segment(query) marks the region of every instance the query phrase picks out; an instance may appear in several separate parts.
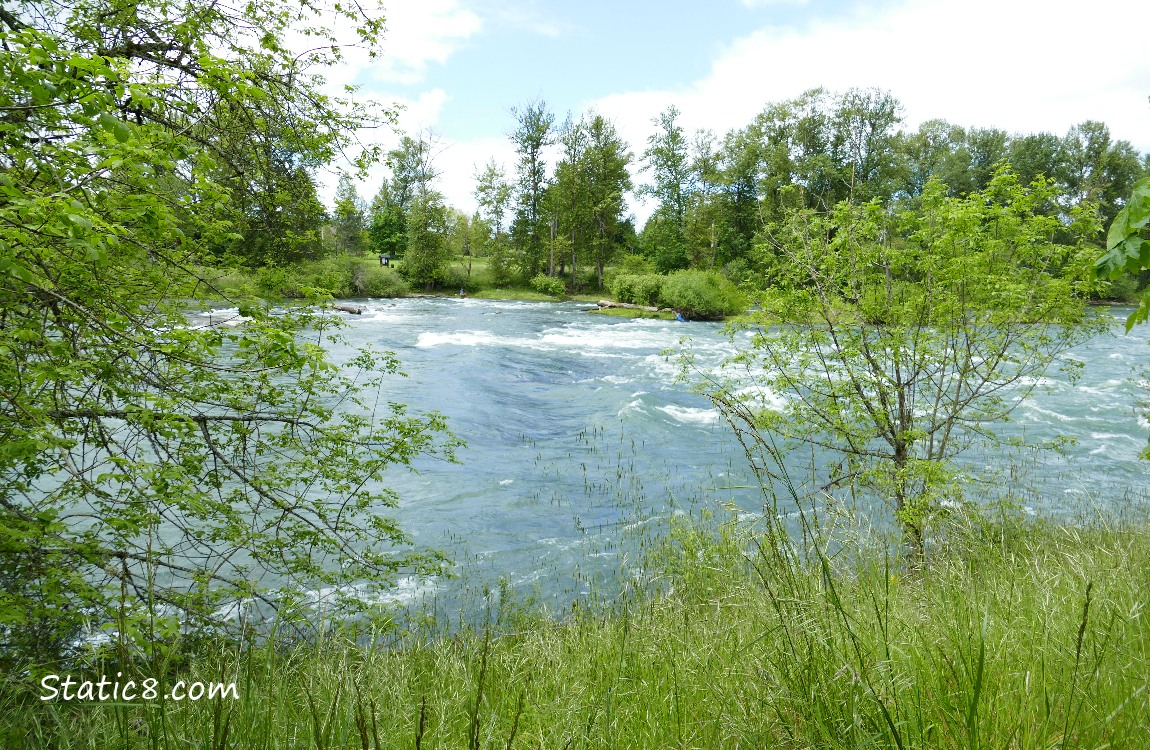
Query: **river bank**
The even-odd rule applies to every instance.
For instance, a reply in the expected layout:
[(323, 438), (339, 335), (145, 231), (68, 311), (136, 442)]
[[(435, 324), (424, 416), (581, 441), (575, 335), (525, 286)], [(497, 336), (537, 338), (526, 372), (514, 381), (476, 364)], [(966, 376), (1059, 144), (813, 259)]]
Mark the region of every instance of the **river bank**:
[(840, 748), (1141, 747), (1150, 733), (1150, 630), (1144, 606), (1150, 595), (1150, 529), (1144, 520), (1065, 526), (1009, 514), (957, 523), (925, 569), (913, 573), (868, 545), (844, 545), (834, 557), (797, 560), (775, 553), (769, 533), (730, 523), (683, 524), (648, 554), (650, 580), (664, 593), (628, 596), (607, 612), (573, 611), (561, 617), (492, 594), (487, 626), (442, 636), (429, 629), (392, 634), (372, 644), (333, 632), (316, 643), (215, 650), (166, 666), (162, 683), (212, 681), (236, 684), (237, 699), (102, 705), (38, 701), (37, 674), (24, 679), (25, 692), (4, 691), (2, 710), (6, 747), (281, 747), (388, 747), (450, 748), (473, 747), (825, 747)]

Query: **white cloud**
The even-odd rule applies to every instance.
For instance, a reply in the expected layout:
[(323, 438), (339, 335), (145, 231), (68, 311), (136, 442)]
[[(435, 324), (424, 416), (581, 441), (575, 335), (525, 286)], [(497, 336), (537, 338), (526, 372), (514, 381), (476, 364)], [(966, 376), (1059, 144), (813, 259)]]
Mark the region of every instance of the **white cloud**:
[(445, 64), (452, 53), (467, 40), (482, 30), (482, 21), (477, 14), (461, 6), (457, 0), (395, 0), (385, 8), (386, 28), (383, 39), (385, 52), (383, 57), (371, 63), (364, 72), (373, 79), (392, 83), (415, 84), (422, 80), (430, 63)]
[[(702, 126), (719, 132), (744, 126), (768, 103), (792, 98), (817, 85), (839, 92), (852, 87), (878, 87), (889, 91), (905, 105), (906, 127), (914, 128), (923, 120), (940, 117), (964, 126), (997, 127), (1011, 132), (1064, 131), (1085, 119), (1102, 120), (1110, 126), (1113, 138), (1130, 140), (1139, 150), (1150, 151), (1150, 59), (1140, 41), (1140, 30), (1150, 26), (1150, 3), (1097, 0), (1086, 9), (1076, 2), (970, 0), (962, 5), (915, 0), (872, 14), (819, 19), (800, 29), (765, 27), (736, 40), (720, 53), (707, 77), (676, 90), (618, 93), (587, 104), (613, 119), (638, 155), (654, 128), (650, 119), (672, 103), (682, 111), (681, 123), (689, 131)], [(1129, 29), (1129, 40), (1115, 39), (1115, 29)]]
[(492, 136), (464, 141), (444, 141), (435, 163), (441, 174), (439, 189), (444, 193), (448, 204), (469, 214), (476, 210), (477, 205), (473, 195), (475, 184), (474, 175), (492, 159), (503, 166), (508, 179), (514, 179), (516, 156), (513, 145), (507, 137)]

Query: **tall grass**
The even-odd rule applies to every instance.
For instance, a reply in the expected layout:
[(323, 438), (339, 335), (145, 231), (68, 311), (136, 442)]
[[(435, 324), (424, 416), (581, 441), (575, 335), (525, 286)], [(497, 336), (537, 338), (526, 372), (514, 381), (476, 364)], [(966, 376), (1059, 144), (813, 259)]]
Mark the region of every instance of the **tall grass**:
[(241, 700), (114, 706), (47, 703), (7, 690), (0, 711), (9, 727), (5, 747), (462, 748), (782, 747), (787, 748), (1141, 748), (1150, 740), (1150, 635), (1145, 608), (1150, 595), (1150, 536), (1145, 525), (1071, 527), (1013, 519), (1002, 533), (988, 533), (985, 523), (953, 527), (949, 544), (922, 569), (908, 574), (877, 544), (799, 548), (776, 527), (676, 521), (669, 535), (650, 549), (649, 570), (661, 583), (659, 596), (624, 596), (608, 613), (577, 610), (559, 621), (525, 607), (447, 636), (400, 636), (364, 645), (336, 636), (291, 650), (269, 645), (201, 657), (183, 670), (191, 679), (237, 681)]

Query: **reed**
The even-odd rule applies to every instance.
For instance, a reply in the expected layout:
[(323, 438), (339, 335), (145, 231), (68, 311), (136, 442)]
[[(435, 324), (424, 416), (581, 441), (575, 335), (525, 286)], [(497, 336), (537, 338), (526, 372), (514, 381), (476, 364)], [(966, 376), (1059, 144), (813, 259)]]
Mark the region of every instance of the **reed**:
[(241, 699), (109, 706), (43, 702), (9, 687), (3, 694), (4, 746), (71, 748), (507, 748), (732, 747), (1038, 748), (1144, 747), (1150, 735), (1150, 637), (1145, 604), (1150, 598), (1150, 529), (1143, 521), (1069, 526), (1022, 520), (956, 524), (923, 568), (907, 572), (885, 547), (858, 535), (854, 542), (798, 547), (776, 527), (742, 524), (716, 513), (677, 517), (666, 535), (645, 545), (646, 594), (633, 589), (599, 611), (583, 607), (559, 619), (527, 606), (452, 633), (395, 635), (386, 648), (335, 636), (291, 648), (266, 645), (201, 655), (181, 669), (188, 679), (235, 679)]

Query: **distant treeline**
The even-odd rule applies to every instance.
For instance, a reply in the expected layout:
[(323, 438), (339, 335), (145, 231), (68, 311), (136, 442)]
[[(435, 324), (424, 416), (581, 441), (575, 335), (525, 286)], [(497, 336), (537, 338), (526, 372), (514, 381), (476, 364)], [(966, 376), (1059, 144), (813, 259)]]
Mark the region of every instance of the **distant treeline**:
[[(1040, 177), (1057, 183), (1061, 199), (1048, 210), (1064, 214), (1085, 201), (1096, 206), (1103, 227), (1109, 224), (1136, 181), (1150, 172), (1150, 159), (1124, 140), (1114, 140), (1105, 124), (1088, 119), (1065, 133), (1011, 134), (998, 128), (970, 128), (932, 119), (913, 131), (904, 129), (901, 103), (889, 93), (875, 89), (832, 92), (815, 88), (792, 100), (769, 104), (747, 125), (720, 136), (708, 130), (687, 134), (673, 105), (657, 116), (643, 152), (636, 156), (609, 120), (593, 112), (559, 123), (542, 100), (515, 109), (511, 137), (519, 157), (510, 170), (492, 160), (475, 175), (478, 210), (472, 217), (448, 206), (438, 187), (434, 138), (426, 134), (407, 136), (387, 157), (390, 174), (370, 203), (360, 198), (350, 177), (340, 180), (335, 213), (326, 217), (305, 169), (295, 168), (281, 209), (243, 211), (244, 230), (227, 250), (254, 265), (317, 258), (328, 252), (388, 254), (405, 258), (404, 272), (414, 284), (441, 282), (448, 257), (463, 255), (484, 256), (497, 283), (524, 283), (540, 274), (575, 279), (578, 272), (593, 271), (601, 283), (604, 266), (622, 254), (642, 256), (661, 273), (684, 269), (720, 270), (737, 282), (755, 278), (760, 261), (754, 249), (762, 229), (795, 208), (827, 209), (848, 198), (858, 203), (874, 200), (912, 210), (930, 178), (943, 182), (953, 196), (984, 190), (997, 170), (1008, 166), (1025, 185)], [(656, 209), (641, 229), (625, 209), (628, 193), (655, 200)], [(551, 144), (560, 147), (557, 163), (546, 163)], [(285, 227), (293, 241), (264, 242), (261, 238), (283, 237)], [(646, 179), (633, 185), (631, 166)]]

